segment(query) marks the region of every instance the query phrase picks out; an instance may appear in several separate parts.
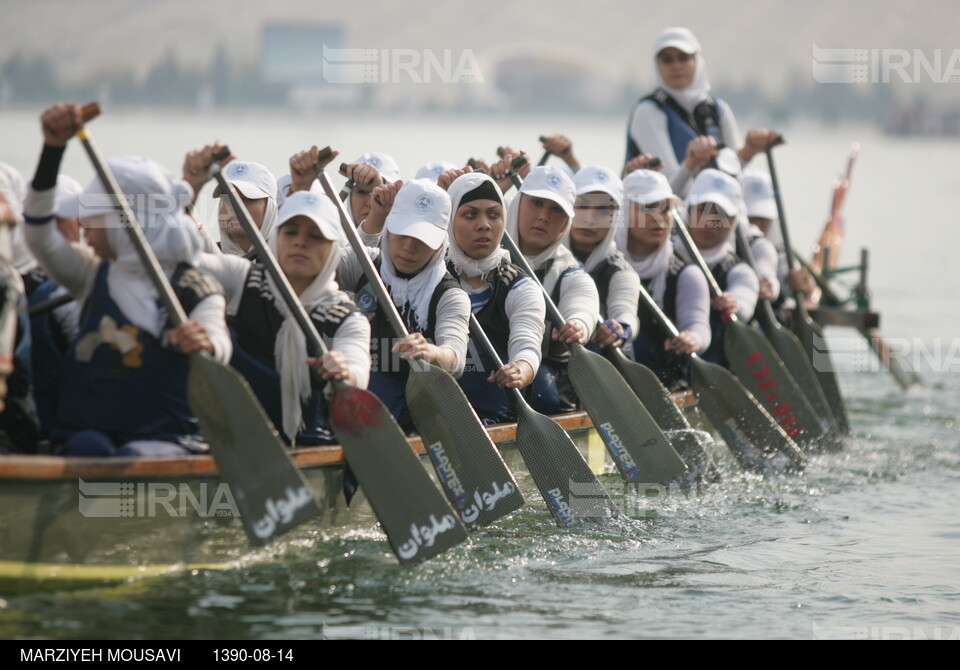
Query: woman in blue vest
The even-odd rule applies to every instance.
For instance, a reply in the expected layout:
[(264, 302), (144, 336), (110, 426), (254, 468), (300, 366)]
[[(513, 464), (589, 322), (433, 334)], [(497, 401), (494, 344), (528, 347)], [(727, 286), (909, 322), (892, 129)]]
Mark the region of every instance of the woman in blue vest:
[(685, 195), (692, 178), (702, 169), (711, 165), (721, 144), (735, 148), (742, 163), (747, 163), (774, 140), (776, 133), (766, 129), (753, 129), (748, 133), (745, 144), (741, 147), (741, 136), (732, 111), (726, 103), (710, 94), (711, 88), (706, 64), (698, 40), (687, 28), (673, 27), (664, 30), (657, 39), (653, 53), (658, 87), (653, 93), (638, 101), (631, 113), (628, 125), (626, 163), (643, 154), (657, 156), (662, 160), (662, 170), (669, 180), (675, 193)]
[(429, 179), (415, 179), (404, 184), (399, 181), (381, 185), (371, 193), (372, 206), (364, 225), (367, 234), (380, 236), (378, 248), (366, 248), (406, 326), (407, 336), (397, 340), (372, 287), (352, 249), (348, 249), (337, 275), (340, 285), (354, 289), (356, 305), (371, 322), (371, 352), (372, 366), (369, 388), (384, 402), (407, 433), (415, 430), (406, 404), (405, 388), (410, 366), (404, 360), (422, 360), (445, 370), (458, 378), (464, 369), (469, 331), (470, 301), (453, 276), (447, 271), (445, 258), (452, 205), (448, 194)]
[(627, 225), (618, 231), (618, 247), (623, 250), (626, 260), (637, 273), (644, 288), (679, 330), (679, 336), (667, 339), (662, 326), (643, 300), (639, 301), (638, 314), (640, 328), (632, 349), (634, 359), (652, 369), (669, 388), (687, 374), (679, 356), (692, 353), (703, 354), (711, 342), (709, 292), (706, 280), (699, 268), (688, 264), (675, 254), (671, 232), (676, 209), (682, 203), (673, 193), (665, 176), (651, 170), (635, 170), (623, 180)]
[[(365, 388), (369, 377), (369, 326), (347, 294), (339, 289), (334, 277), (343, 252), (337, 208), (325, 195), (299, 190), (289, 195), (279, 210), (276, 230), (267, 241), (271, 251), (328, 347), (328, 355), (321, 359), (309, 357), (305, 336), (287, 308), (280, 293), (261, 264), (226, 254), (203, 254), (199, 266), (218, 278), (225, 288), (229, 321), (234, 337), (234, 354), (230, 364), (243, 374), (286, 443), (298, 446), (329, 444), (335, 441), (329, 422), (324, 390), (329, 380), (338, 379)], [(311, 365), (319, 374), (311, 375)]]
[(599, 295), (595, 284), (563, 242), (568, 232), (575, 213), (576, 188), (565, 172), (550, 166), (539, 166), (530, 171), (517, 195), (508, 208), (506, 228), (565, 320), (562, 324), (547, 323), (543, 346), (543, 359), (532, 386), (531, 406), (540, 413), (553, 414), (575, 410), (579, 403), (567, 375), (568, 351), (562, 344), (576, 342), (586, 345), (593, 333), (600, 317)]
[(58, 104), (45, 111), (41, 119), (45, 145), (25, 204), (26, 240), (33, 254), (50, 277), (65, 287), (81, 304), (79, 335), (68, 351), (57, 416), (52, 436), (64, 455), (175, 456), (204, 450), (207, 446), (197, 437), (198, 426), (185, 397), (190, 354), (202, 350), (225, 362), (233, 351), (225, 321), (223, 293), (216, 281), (194, 268), (203, 243), (194, 223), (183, 214), (182, 204), (192, 196), (190, 187), (153, 162), (136, 156), (110, 160), (109, 165), (143, 228), (148, 241), (188, 315), (190, 321), (171, 329), (157, 293), (103, 185), (97, 179), (85, 190), (81, 216), (91, 248), (71, 245), (56, 229), (56, 179), (67, 142), (83, 123), (79, 105)]
[(505, 388), (524, 388), (532, 382), (540, 364), (545, 315), (544, 299), (539, 286), (517, 266), (510, 262), (509, 251), (500, 247), (505, 221), (502, 191), (488, 175), (451, 170), (440, 176), (440, 186), (451, 183), (447, 189), (452, 201), (452, 217), (448, 237), (448, 267), (470, 299), (472, 311), (505, 365), (495, 370), (480, 345), (472, 337), (469, 352), (471, 356), (459, 381), (470, 402), (485, 425), (516, 420)]

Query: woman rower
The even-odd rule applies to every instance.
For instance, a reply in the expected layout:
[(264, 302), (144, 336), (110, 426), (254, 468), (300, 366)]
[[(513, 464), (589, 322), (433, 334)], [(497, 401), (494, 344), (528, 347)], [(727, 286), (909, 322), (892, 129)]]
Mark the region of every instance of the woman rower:
[(490, 176), (453, 170), (440, 175), (439, 184), (446, 186), (452, 202), (452, 218), (448, 234), (448, 267), (470, 299), (472, 310), (505, 365), (495, 371), (480, 347), (474, 343), (469, 351), (477, 353), (479, 365), (468, 363), (459, 381), (471, 404), (485, 424), (503, 423), (515, 419), (505, 388), (524, 388), (532, 382), (540, 364), (545, 314), (544, 299), (539, 286), (518, 267), (510, 262), (509, 252), (500, 246), (505, 224), (502, 192)]
[(624, 250), (626, 259), (637, 273), (643, 286), (680, 332), (676, 337), (666, 338), (653, 313), (640, 300), (638, 312), (640, 329), (633, 343), (633, 358), (654, 371), (668, 387), (674, 386), (686, 374), (678, 356), (705, 352), (711, 343), (709, 290), (706, 279), (700, 269), (688, 264), (676, 255), (671, 234), (676, 208), (682, 204), (672, 191), (665, 176), (652, 170), (636, 170), (623, 180), (624, 200), (628, 203), (626, 225), (618, 231), (618, 247)]
[[(700, 45), (695, 36), (686, 28), (675, 27), (665, 29), (657, 39), (654, 49), (655, 72), (659, 85), (655, 91), (638, 102), (631, 113), (628, 128), (626, 163), (642, 154), (658, 156), (663, 162), (663, 170), (676, 194), (685, 194), (693, 177), (715, 159), (719, 144), (740, 148), (741, 137), (732, 110), (725, 102), (710, 95), (711, 87)], [(736, 153), (744, 165), (775, 141), (776, 133), (766, 129), (753, 129), (748, 132), (745, 143)]]
[[(742, 322), (749, 322), (753, 317), (759, 295), (759, 278), (752, 268), (736, 255), (733, 230), (742, 207), (742, 195), (739, 182), (728, 174), (715, 169), (705, 169), (698, 174), (687, 197), (690, 235), (722, 292), (711, 298), (711, 345), (703, 356), (708, 361), (726, 365), (723, 346), (725, 315), (733, 312)], [(688, 262), (695, 260), (682, 244), (679, 252)]]
[(605, 320), (597, 329), (592, 339), (599, 347), (616, 346), (620, 347), (633, 342), (639, 327), (638, 308), (640, 279), (616, 245), (616, 229), (622, 226), (621, 210), (623, 198), (623, 183), (612, 170), (601, 166), (590, 166), (580, 169), (574, 179), (576, 190), (575, 215), (566, 244), (596, 284), (599, 296), (601, 317)]
[[(58, 104), (45, 111), (41, 120), (45, 145), (26, 202), (27, 242), (41, 266), (83, 304), (80, 331), (68, 354), (53, 437), (64, 455), (108, 456), (181, 455), (205, 450), (206, 446), (197, 436), (198, 427), (185, 395), (190, 353), (204, 351), (224, 362), (229, 359), (232, 348), (224, 317), (225, 300), (216, 281), (197, 270), (195, 264), (203, 243), (193, 223), (183, 215), (180, 203), (191, 195), (189, 187), (153, 162), (136, 156), (110, 160), (108, 164), (142, 225), (144, 234), (191, 320), (169, 330), (167, 315), (119, 216), (99, 179), (84, 190), (86, 213), (80, 212), (92, 248), (71, 245), (55, 228), (55, 184), (66, 143), (82, 126), (81, 109), (74, 104)], [(96, 198), (105, 205), (97, 213), (88, 209)]]
[(458, 378), (464, 369), (469, 329), (470, 300), (446, 268), (445, 257), (451, 213), (450, 199), (445, 191), (428, 179), (383, 184), (371, 192), (371, 207), (365, 226), (368, 233), (376, 234), (383, 230), (378, 247), (367, 249), (406, 326), (408, 335), (398, 341), (356, 256), (349, 250), (338, 271), (339, 284), (354, 289), (357, 306), (371, 320), (371, 357), (373, 361), (369, 389), (377, 394), (407, 432), (415, 430), (406, 404), (405, 387), (410, 368), (399, 359), (420, 360), (441, 368)]
[(599, 296), (594, 282), (563, 243), (575, 213), (576, 187), (564, 171), (550, 166), (541, 166), (530, 171), (516, 197), (509, 205), (506, 228), (566, 321), (562, 324), (548, 324), (549, 339), (544, 338), (543, 359), (533, 383), (531, 405), (538, 412), (549, 415), (577, 409), (578, 401), (565, 371), (570, 356), (563, 344), (576, 342), (587, 344), (600, 318)]
[[(218, 278), (226, 291), (228, 316), (235, 343), (231, 365), (243, 374), (286, 443), (296, 446), (310, 446), (333, 443), (334, 439), (329, 423), (324, 389), (330, 380), (342, 380), (365, 389), (369, 376), (369, 326), (347, 294), (340, 290), (334, 277), (343, 252), (337, 208), (326, 196), (308, 191), (297, 191), (288, 196), (279, 211), (276, 232), (267, 240), (269, 248), (329, 348), (327, 356), (317, 358), (309, 356), (304, 335), (263, 266), (235, 256), (203, 254), (199, 266)], [(219, 146), (206, 147), (209, 161)], [(312, 366), (319, 375), (310, 375)]]
[[(271, 172), (262, 164), (246, 161), (233, 161), (225, 168), (223, 173), (227, 180), (234, 185), (244, 205), (265, 239), (269, 239), (276, 223), (278, 210), (277, 199), (277, 181)], [(223, 252), (252, 260), (255, 256), (252, 244), (243, 230), (225, 194), (221, 194), (219, 186), (213, 192), (213, 198), (219, 197), (220, 244)], [(203, 163), (206, 158), (188, 153), (184, 177), (192, 186), (195, 194), (199, 194), (199, 187), (208, 180), (207, 168), (210, 163)]]

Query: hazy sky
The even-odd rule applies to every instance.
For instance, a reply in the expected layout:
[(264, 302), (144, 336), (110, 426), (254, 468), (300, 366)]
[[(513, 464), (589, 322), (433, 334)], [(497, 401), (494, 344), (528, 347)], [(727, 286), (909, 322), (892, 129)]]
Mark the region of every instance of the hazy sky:
[[(901, 49), (912, 58), (918, 49), (932, 63), (938, 49), (945, 69), (955, 49), (960, 55), (960, 12), (956, 3), (948, 0), (820, 0), (802, 3), (779, 0), (750, 0), (705, 3), (682, 0), (655, 3), (620, 0), (487, 0), (483, 2), (367, 0), (361, 3), (345, 2), (186, 0), (0, 0), (0, 63), (14, 53), (43, 54), (57, 61), (58, 75), (63, 79), (82, 80), (131, 68), (140, 76), (169, 52), (182, 64), (208, 65), (219, 45), (225, 47), (232, 61), (258, 62), (263, 26), (268, 22), (343, 26), (348, 47), (372, 49), (472, 49), (481, 59), (504, 53), (536, 52), (584, 61), (615, 79), (627, 78), (643, 90), (652, 84), (651, 45), (658, 31), (669, 25), (685, 25), (698, 34), (713, 81), (756, 82), (769, 92), (786, 93), (786, 74), (799, 70), (811, 79), (812, 48)], [(925, 73), (916, 85), (893, 80), (899, 98), (920, 90), (941, 100), (959, 99), (960, 83), (933, 85)]]

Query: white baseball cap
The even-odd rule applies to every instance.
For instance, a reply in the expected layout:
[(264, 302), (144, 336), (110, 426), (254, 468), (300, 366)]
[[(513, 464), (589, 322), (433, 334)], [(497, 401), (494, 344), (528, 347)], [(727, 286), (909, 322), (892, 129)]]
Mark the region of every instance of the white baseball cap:
[[(276, 198), (277, 190), (277, 181), (270, 171), (263, 165), (255, 162), (235, 160), (229, 163), (223, 171), (225, 178), (245, 197), (252, 200), (267, 198)], [(219, 184), (213, 192), (213, 197), (220, 197)]]
[(405, 183), (398, 192), (386, 221), (386, 230), (392, 234), (415, 237), (434, 250), (439, 249), (446, 238), (452, 207), (449, 194), (429, 179), (415, 179)]
[(440, 161), (425, 164), (418, 169), (415, 175), (415, 179), (419, 179), (424, 178), (431, 179), (436, 182), (441, 174), (446, 171), (458, 167), (451, 163)]
[(602, 192), (611, 196), (619, 206), (623, 200), (623, 183), (615, 172), (603, 166), (588, 166), (580, 169), (574, 177), (574, 183), (576, 190), (576, 195), (582, 195), (588, 193)]
[(623, 183), (624, 197), (629, 201), (647, 205), (663, 201), (670, 201), (675, 205), (681, 204), (681, 200), (675, 195), (666, 177), (662, 173), (652, 170), (640, 169), (632, 172), (624, 178)]
[(689, 29), (681, 27), (671, 27), (663, 30), (657, 38), (654, 49), (654, 57), (658, 56), (664, 49), (674, 47), (687, 54), (695, 54), (701, 51), (700, 43)]
[(364, 162), (368, 163), (377, 169), (384, 181), (394, 182), (401, 178), (399, 167), (395, 160), (388, 155), (377, 152), (366, 152), (357, 158), (354, 162)]
[(543, 198), (558, 203), (570, 219), (574, 217), (574, 205), (576, 197), (576, 188), (572, 180), (564, 171), (552, 166), (538, 166), (529, 173), (518, 192), (530, 196)]
[(746, 169), (742, 175), (745, 205), (748, 217), (756, 217), (774, 220), (779, 218), (771, 179), (766, 173), (751, 169)]
[(291, 219), (297, 216), (305, 216), (315, 223), (324, 237), (329, 240), (339, 243), (341, 239), (341, 228), (339, 224), (339, 213), (338, 209), (325, 194), (318, 194), (308, 191), (297, 191), (286, 198), (278, 213), (277, 230)]
[(686, 203), (691, 207), (707, 203), (717, 204), (727, 216), (732, 217), (736, 216), (740, 209), (738, 205), (742, 197), (740, 186), (736, 179), (719, 170), (713, 169), (704, 169), (696, 177), (687, 196)]

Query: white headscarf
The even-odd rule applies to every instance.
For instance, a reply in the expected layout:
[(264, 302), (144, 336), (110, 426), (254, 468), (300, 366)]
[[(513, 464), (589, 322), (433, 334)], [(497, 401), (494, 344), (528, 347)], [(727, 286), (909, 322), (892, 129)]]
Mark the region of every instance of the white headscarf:
[[(278, 213), (278, 207), (275, 195), (266, 198), (267, 201), (264, 216), (260, 226), (261, 233), (265, 239), (269, 239), (275, 229)], [(241, 256), (245, 256), (250, 252), (245, 250), (225, 234), (220, 235), (221, 246), (223, 253)], [(229, 201), (226, 195), (220, 195), (220, 200), (229, 206)]]
[[(569, 216), (566, 225), (558, 239), (534, 257), (525, 256), (534, 272), (538, 270), (551, 260), (555, 259), (541, 283), (548, 294), (552, 292), (563, 271), (570, 267), (579, 265), (579, 263), (563, 242), (569, 232), (571, 221)], [(508, 208), (506, 226), (506, 231), (519, 247), (520, 243), (518, 229), (520, 202), (525, 196), (521, 190), (511, 202)]]
[[(132, 156), (107, 160), (122, 192), (132, 203), (132, 209), (151, 247), (167, 277), (171, 277), (177, 265), (183, 262), (194, 264), (197, 255), (203, 248), (203, 241), (193, 221), (184, 214), (184, 205), (192, 200), (192, 193), (185, 183), (177, 179), (158, 164), (142, 157)], [(160, 303), (159, 295), (148, 275), (127, 231), (121, 227), (119, 214), (114, 210), (106, 216), (106, 236), (117, 258), (110, 262), (107, 278), (109, 294), (126, 317), (135, 325), (159, 337), (168, 316)], [(84, 191), (85, 195), (105, 194), (105, 189), (97, 177)]]
[[(280, 378), (283, 431), (292, 441), (303, 427), (302, 406), (310, 396), (312, 391), (309, 369), (305, 362), (308, 355), (306, 338), (296, 320), (290, 313), (278, 288), (269, 281), (278, 308), (285, 317), (275, 341), (274, 355)], [(315, 223), (325, 238), (334, 240), (323, 269), (299, 297), (308, 314), (317, 307), (335, 304), (344, 298), (334, 277), (343, 253), (339, 232), (339, 214), (334, 204), (324, 195), (306, 192), (296, 192), (286, 199), (284, 206), (280, 208), (278, 221), (283, 222), (299, 214), (305, 215)], [(278, 258), (278, 236), (283, 223), (279, 223), (267, 243), (274, 258)], [(304, 203), (310, 209), (309, 214), (304, 210)]]
[(509, 258), (509, 252), (499, 246), (500, 239), (490, 255), (482, 259), (475, 259), (465, 254), (456, 239), (455, 230), (455, 222), (458, 208), (463, 197), (476, 189), (485, 182), (492, 183), (501, 204), (503, 206), (503, 195), (500, 188), (492, 178), (485, 174), (473, 173), (468, 173), (459, 177), (449, 186), (448, 193), (452, 202), (451, 219), (448, 231), (448, 241), (447, 256), (454, 266), (458, 274), (464, 273), (469, 277), (483, 277), (501, 264), (503, 257)]
[[(394, 182), (400, 179), (401, 175), (399, 167), (395, 160), (389, 155), (378, 152), (366, 152), (357, 158), (353, 163), (364, 162), (369, 163), (377, 169), (384, 182)], [(345, 208), (352, 221), (353, 216), (352, 203), (352, 189), (343, 203)], [(360, 225), (361, 221), (354, 221), (355, 227)]]
[[(613, 171), (603, 166), (588, 166), (580, 169), (574, 177), (577, 196), (589, 193), (605, 193), (613, 199), (617, 207), (616, 214), (606, 235), (591, 252), (583, 265), (585, 270), (589, 273), (602, 261), (612, 256), (619, 254), (617, 247), (617, 239), (618, 231), (623, 227), (623, 185), (621, 181)], [(569, 228), (563, 239), (563, 245), (571, 248)]]
[[(637, 222), (630, 221), (629, 211), (625, 216), (625, 224), (616, 230), (616, 245), (623, 253), (626, 259), (638, 274), (642, 281), (652, 280), (649, 286), (649, 292), (656, 302), (662, 305), (663, 297), (665, 292), (667, 271), (674, 252), (672, 237), (668, 232), (663, 243), (655, 252), (644, 257), (633, 255), (628, 249), (628, 230), (630, 225), (637, 225)], [(672, 200), (667, 215), (672, 216), (675, 206)]]
[[(708, 99), (711, 88), (706, 65), (699, 42), (689, 29), (678, 27), (664, 29), (658, 38), (655, 44), (653, 53), (656, 77), (659, 85), (687, 111), (692, 114), (695, 107), (701, 102)], [(695, 67), (694, 76), (691, 82), (687, 87), (680, 89), (669, 87), (662, 78), (657, 57), (662, 50), (669, 47), (675, 47), (686, 53), (692, 53), (695, 57)]]

